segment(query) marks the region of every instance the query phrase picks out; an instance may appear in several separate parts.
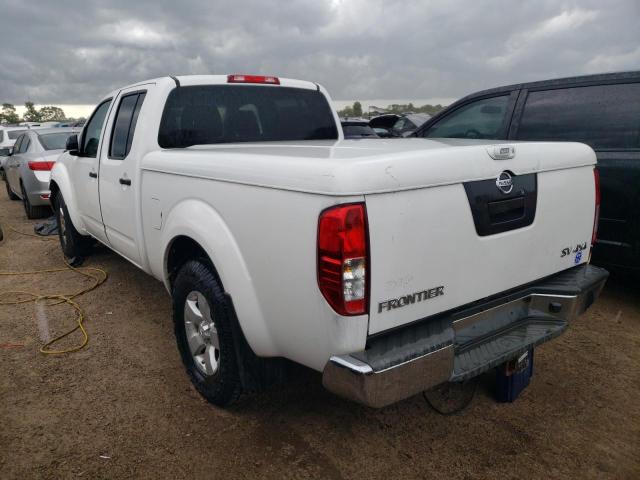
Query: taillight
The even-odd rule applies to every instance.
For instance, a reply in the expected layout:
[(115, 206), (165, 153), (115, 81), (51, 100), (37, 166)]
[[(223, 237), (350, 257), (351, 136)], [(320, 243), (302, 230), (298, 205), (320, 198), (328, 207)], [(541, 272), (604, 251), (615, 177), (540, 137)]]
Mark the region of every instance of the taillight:
[(364, 202), (337, 206), (323, 211), (319, 217), (317, 248), (318, 274), (318, 283), (323, 296), (336, 312), (342, 315), (360, 315), (368, 312), (368, 289), (367, 278), (369, 266), (367, 220)]
[(600, 211), (601, 195), (600, 186), (600, 178), (598, 169), (594, 168), (595, 195), (595, 203), (594, 220), (592, 236), (592, 245), (594, 245), (596, 241), (597, 237), (599, 219)]
[(265, 84), (269, 84), (280, 85), (279, 77), (270, 76), (250, 75), (245, 75), (235, 74), (233, 75), (228, 75), (227, 82), (230, 83), (248, 83)]
[(29, 161), (28, 164), (29, 169), (35, 171), (50, 171), (56, 163), (53, 161)]

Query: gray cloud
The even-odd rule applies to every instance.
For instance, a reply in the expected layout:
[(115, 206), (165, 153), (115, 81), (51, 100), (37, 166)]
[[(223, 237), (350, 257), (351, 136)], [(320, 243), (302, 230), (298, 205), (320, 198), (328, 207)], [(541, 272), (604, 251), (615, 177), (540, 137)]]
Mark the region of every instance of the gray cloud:
[(26, 99), (39, 103), (92, 104), (111, 89), (144, 79), (171, 74), (208, 73), (266, 73), (313, 80), (325, 85), (336, 99), (459, 97), (474, 90), (515, 82), (597, 72), (636, 69), (640, 67), (640, 4), (637, 0), (581, 1), (542, 0), (522, 2), (500, 0), (452, 1), (384, 0), (190, 1), (184, 2), (143, 0), (28, 2), (20, 0), (0, 0), (2, 24), (0, 55), (0, 102), (22, 103)]

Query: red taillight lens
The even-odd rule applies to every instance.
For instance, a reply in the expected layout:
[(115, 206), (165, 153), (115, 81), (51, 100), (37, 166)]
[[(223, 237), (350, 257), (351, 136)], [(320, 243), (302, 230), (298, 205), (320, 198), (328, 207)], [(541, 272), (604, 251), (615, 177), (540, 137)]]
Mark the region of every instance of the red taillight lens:
[(233, 74), (235, 75), (228, 75), (227, 83), (248, 83), (267, 84), (280, 85), (279, 77), (270, 76), (249, 75)]
[(325, 298), (337, 313), (344, 315), (360, 315), (368, 312), (368, 286), (367, 278), (369, 261), (368, 254), (368, 240), (366, 211), (363, 203), (357, 203), (332, 207), (322, 212), (319, 219), (318, 234), (318, 281), (320, 289)]
[(56, 163), (53, 161), (29, 161), (28, 164), (29, 169), (35, 171), (50, 171)]
[(600, 180), (599, 171), (594, 167), (595, 194), (595, 202), (594, 221), (592, 237), (592, 245), (595, 244), (597, 237), (599, 219), (600, 211), (601, 195), (600, 186)]

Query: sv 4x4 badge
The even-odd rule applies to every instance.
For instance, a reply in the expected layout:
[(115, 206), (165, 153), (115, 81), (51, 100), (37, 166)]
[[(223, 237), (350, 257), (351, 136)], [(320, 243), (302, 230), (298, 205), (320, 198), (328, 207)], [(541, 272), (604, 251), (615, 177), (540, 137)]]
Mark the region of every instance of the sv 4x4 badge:
[(569, 247), (564, 248), (561, 253), (561, 258), (565, 257), (573, 253), (577, 254), (587, 249), (587, 244), (585, 241), (584, 243), (578, 244), (574, 247), (573, 248)]

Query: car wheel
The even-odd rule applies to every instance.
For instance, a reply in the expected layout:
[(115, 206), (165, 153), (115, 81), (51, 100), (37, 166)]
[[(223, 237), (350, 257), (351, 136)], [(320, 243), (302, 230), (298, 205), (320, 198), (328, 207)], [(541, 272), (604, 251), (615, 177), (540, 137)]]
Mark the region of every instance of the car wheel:
[(84, 236), (79, 233), (74, 226), (70, 218), (66, 204), (61, 194), (54, 196), (53, 202), (60, 243), (64, 255), (71, 265), (76, 266), (81, 264), (85, 256), (89, 253), (92, 242), (91, 237)]
[(8, 180), (7, 178), (5, 181), (5, 182), (7, 193), (10, 200), (19, 200), (19, 197), (15, 194), (13, 192), (10, 187)]
[(47, 206), (33, 206), (30, 202), (27, 194), (24, 188), (24, 185), (21, 184), (21, 189), (23, 205), (25, 210), (26, 215), (28, 219), (36, 219), (46, 217), (50, 215), (51, 209)]
[(220, 406), (227, 406), (235, 402), (242, 392), (241, 382), (231, 324), (231, 317), (221, 284), (212, 268), (206, 261), (193, 260), (185, 263), (177, 274), (172, 294), (175, 331), (178, 348), (190, 379), (200, 394), (211, 403)]

